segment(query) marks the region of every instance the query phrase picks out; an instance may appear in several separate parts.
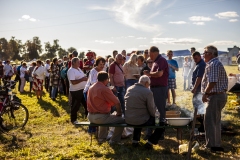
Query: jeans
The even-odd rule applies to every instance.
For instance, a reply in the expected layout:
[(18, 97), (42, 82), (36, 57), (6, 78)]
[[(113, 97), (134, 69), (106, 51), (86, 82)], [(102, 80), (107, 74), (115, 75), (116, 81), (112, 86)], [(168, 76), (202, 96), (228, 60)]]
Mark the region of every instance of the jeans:
[(85, 116), (89, 115), (88, 114), (86, 102), (83, 95), (83, 88), (82, 90), (74, 91), (70, 91), (72, 99), (71, 108), (71, 122), (73, 122), (77, 120), (77, 113), (81, 105), (82, 104), (85, 110)]
[(57, 86), (53, 86), (51, 92), (51, 98), (56, 98), (56, 95), (58, 87)]
[(131, 86), (138, 82), (138, 80), (134, 79), (127, 79), (125, 82), (126, 86), (126, 90)]
[(50, 79), (47, 75), (45, 78), (45, 88), (48, 93), (49, 91), (49, 83)]
[[(164, 129), (162, 128), (156, 128), (154, 131), (154, 133), (150, 135), (150, 138), (149, 136), (148, 141), (152, 143), (153, 144), (158, 144), (158, 142), (161, 136), (164, 131)], [(142, 128), (134, 128), (133, 135), (133, 141), (140, 141), (141, 133)], [(150, 126), (155, 125), (155, 117), (150, 117), (148, 121), (145, 123), (141, 125), (138, 126)]]
[(116, 86), (115, 85), (117, 92), (115, 94), (118, 98), (121, 104), (122, 112), (125, 116), (125, 103), (124, 99), (125, 93), (125, 86), (120, 87)]
[(165, 120), (166, 109), (165, 111), (166, 104), (166, 100), (168, 96), (167, 95), (168, 91), (168, 87), (166, 86), (161, 86), (163, 87), (159, 87), (153, 88), (151, 86), (151, 90), (153, 93), (155, 105), (156, 105), (158, 110), (160, 113), (160, 121), (162, 122), (166, 121)]
[(34, 81), (30, 82), (30, 93), (32, 90), (33, 82)]

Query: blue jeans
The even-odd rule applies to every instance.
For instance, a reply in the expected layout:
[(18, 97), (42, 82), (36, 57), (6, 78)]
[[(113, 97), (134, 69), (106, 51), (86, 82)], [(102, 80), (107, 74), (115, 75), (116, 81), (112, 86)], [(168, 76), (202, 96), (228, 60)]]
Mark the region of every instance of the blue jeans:
[(125, 86), (120, 87), (116, 86), (115, 85), (117, 92), (115, 94), (118, 98), (121, 104), (122, 112), (125, 116), (125, 103), (124, 99), (125, 93)]
[(138, 82), (138, 80), (134, 79), (127, 79), (125, 82), (126, 86), (126, 90), (131, 86)]
[(53, 88), (52, 86), (51, 97), (52, 98), (56, 98), (56, 94), (58, 87), (54, 86)]

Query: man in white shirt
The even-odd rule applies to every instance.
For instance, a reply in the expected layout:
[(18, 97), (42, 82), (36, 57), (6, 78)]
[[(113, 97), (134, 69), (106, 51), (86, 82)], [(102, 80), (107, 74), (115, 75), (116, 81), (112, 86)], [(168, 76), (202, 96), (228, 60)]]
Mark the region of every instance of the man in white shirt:
[(87, 78), (84, 73), (79, 67), (80, 62), (78, 58), (76, 57), (74, 57), (71, 61), (72, 66), (71, 67), (68, 71), (67, 74), (70, 86), (69, 90), (71, 94), (72, 99), (71, 108), (71, 122), (73, 123), (77, 121), (77, 113), (82, 103), (83, 107), (84, 105), (85, 112), (85, 116), (89, 115), (88, 114), (86, 102), (83, 95), (83, 91), (87, 81)]
[(45, 88), (48, 93), (49, 89), (49, 85), (50, 77), (49, 78), (50, 72), (50, 60), (48, 59), (46, 60), (45, 69)]
[(14, 73), (14, 72), (9, 60), (7, 60), (5, 65), (4, 66), (3, 71), (4, 69), (4, 76), (6, 80), (10, 80), (12, 76)]

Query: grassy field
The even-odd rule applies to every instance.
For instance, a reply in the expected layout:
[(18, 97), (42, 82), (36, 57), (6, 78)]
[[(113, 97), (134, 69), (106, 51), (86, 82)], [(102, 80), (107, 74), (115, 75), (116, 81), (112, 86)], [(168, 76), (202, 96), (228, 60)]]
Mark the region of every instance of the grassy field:
[[(119, 146), (120, 145), (110, 146), (107, 142), (100, 145), (94, 137), (93, 143), (90, 147), (90, 138), (86, 127), (80, 128), (76, 128), (69, 122), (69, 113), (70, 109), (68, 105), (68, 99), (64, 96), (59, 96), (55, 102), (50, 99), (48, 94), (44, 94), (42, 101), (38, 101), (34, 93), (19, 94), (16, 90), (18, 96), (22, 99), (22, 103), (28, 108), (30, 115), (29, 120), (25, 128), (21, 130), (16, 130), (6, 133), (0, 133), (0, 159), (122, 159), (126, 160), (149, 159), (165, 160), (182, 159), (186, 159), (185, 155), (178, 154), (178, 143), (176, 137), (176, 131), (173, 129), (167, 129), (165, 139), (164, 141), (159, 141), (159, 145), (154, 146), (154, 150), (150, 151), (146, 151), (143, 147), (136, 149), (131, 146), (131, 138), (125, 139), (123, 141), (125, 145)], [(240, 159), (240, 119), (240, 114), (235, 110), (235, 106), (228, 103), (232, 100), (236, 100), (236, 96), (229, 93), (228, 102), (223, 112), (223, 121), (226, 126), (234, 129), (233, 131), (238, 134), (234, 136), (224, 135), (222, 137), (225, 152), (221, 154), (210, 153), (200, 150), (192, 154), (194, 159)], [(191, 114), (193, 110), (192, 105), (192, 96), (190, 92), (183, 91), (183, 77), (181, 77), (182, 69), (177, 74), (177, 81), (178, 89), (176, 90), (177, 96), (177, 107), (187, 114)], [(183, 143), (187, 143), (189, 139), (189, 130), (183, 130)], [(227, 66), (226, 69), (228, 73), (237, 73), (237, 66)], [(81, 121), (86, 120), (83, 116), (83, 110), (81, 109), (78, 120)], [(29, 84), (26, 84), (25, 90), (29, 91)], [(141, 139), (141, 146), (146, 142)]]

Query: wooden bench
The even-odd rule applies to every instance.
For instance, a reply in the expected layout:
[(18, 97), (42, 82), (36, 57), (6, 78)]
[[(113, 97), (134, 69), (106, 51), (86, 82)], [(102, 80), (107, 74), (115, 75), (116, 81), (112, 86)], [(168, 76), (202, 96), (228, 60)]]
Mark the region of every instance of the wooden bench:
[[(140, 126), (130, 125), (125, 123), (121, 124), (96, 124), (88, 122), (78, 122), (74, 124), (76, 126), (74, 127), (89, 126), (94, 126), (111, 127), (125, 127), (142, 128), (154, 128), (152, 129), (159, 128), (163, 128), (167, 129), (169, 128), (173, 128), (177, 130), (177, 134), (176, 137), (178, 141), (178, 145), (179, 144), (179, 140), (182, 141), (182, 129), (188, 129), (189, 127), (188, 125), (184, 126), (172, 126), (168, 125), (162, 126)], [(91, 139), (90, 146), (92, 143), (92, 132), (91, 135)]]

